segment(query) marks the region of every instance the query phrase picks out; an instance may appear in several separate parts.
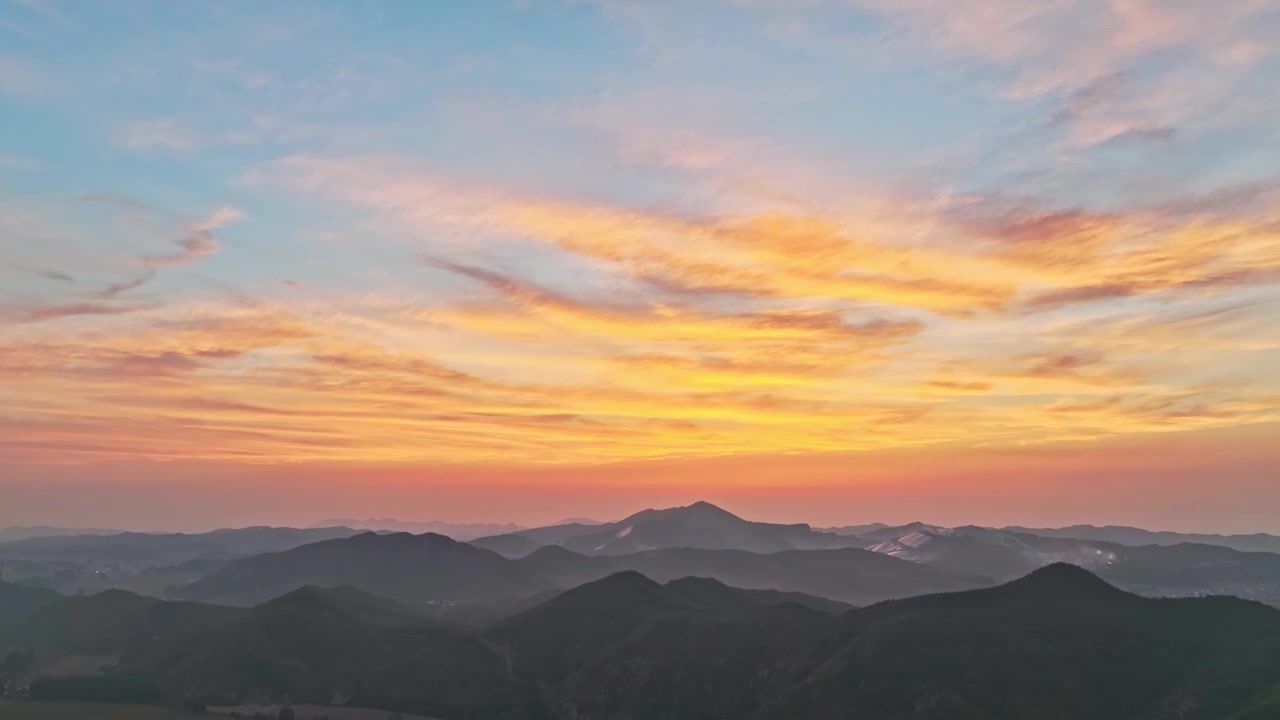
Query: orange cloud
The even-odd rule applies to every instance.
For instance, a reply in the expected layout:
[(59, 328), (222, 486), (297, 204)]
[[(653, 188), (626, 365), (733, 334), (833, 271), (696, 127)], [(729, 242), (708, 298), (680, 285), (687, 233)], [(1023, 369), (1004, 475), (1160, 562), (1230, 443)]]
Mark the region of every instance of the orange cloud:
[(946, 315), (996, 311), (1017, 306), (1031, 310), (1093, 300), (1162, 293), (1200, 293), (1224, 290), (1280, 272), (1280, 231), (1270, 215), (1231, 218), (1159, 208), (1104, 212), (1075, 209), (1041, 209), (1026, 201), (963, 195), (929, 202), (884, 198), (891, 212), (848, 218), (816, 212), (800, 215), (771, 210), (729, 217), (690, 218), (649, 211), (528, 198), (489, 190), (467, 191), (380, 161), (292, 158), (261, 179), (337, 196), (419, 229), (496, 232), (546, 243), (677, 295), (725, 294), (770, 301), (865, 302), (891, 307), (919, 308)]
[[(1265, 366), (1280, 343), (1265, 324), (1270, 283), (1280, 266), (1274, 207), (1265, 192), (1153, 208), (1062, 209), (999, 196), (877, 197), (827, 205), (753, 200), (730, 212), (679, 213), (459, 186), (386, 160), (287, 159), (251, 179), (350, 204), (374, 216), (373, 236), (405, 237), (406, 273), (438, 281), (428, 303), (403, 286), (378, 293), (324, 295), (309, 279), (308, 290), (261, 301), (127, 305), (120, 299), (151, 277), (145, 272), (73, 302), (9, 302), (0, 311), (14, 331), (0, 340), (4, 420), (26, 427), (9, 445), (27, 456), (283, 461), (595, 463), (641, 459), (947, 445), (1012, 445), (1259, 422), (1275, 414), (1253, 399), (1280, 394)], [(217, 248), (211, 232), (241, 216), (229, 208), (187, 224), (178, 254), (148, 256), (153, 267), (193, 260)], [(1206, 393), (1205, 356), (1225, 347), (1256, 353), (1230, 368), (1242, 382)], [(550, 257), (580, 278), (524, 268)]]
[[(4, 417), (17, 428), (5, 446), (26, 456), (179, 458), (263, 462), (327, 460), (570, 463), (766, 452), (827, 451), (934, 444), (1048, 442), (1101, 435), (1256, 422), (1276, 414), (1263, 400), (1247, 401), (1248, 389), (1222, 390), (1204, 403), (1152, 385), (1172, 400), (1162, 404), (1107, 399), (1125, 388), (1153, 382), (1114, 364), (1105, 355), (1060, 351), (970, 366), (963, 380), (939, 378), (940, 365), (925, 352), (881, 353), (902, 341), (920, 342), (924, 328), (907, 323), (815, 321), (700, 314), (667, 318), (647, 307), (612, 306), (605, 310), (568, 302), (550, 317), (569, 334), (494, 332), (490, 326), (440, 325), (437, 317), (356, 302), (341, 316), (300, 306), (251, 309), (205, 305), (145, 311), (109, 331), (101, 324), (43, 330), (0, 347), (0, 383), (8, 400)], [(396, 349), (357, 339), (359, 313), (376, 313), (387, 323), (431, 334), (459, 332), (488, 348), (456, 365), (423, 350)], [(512, 312), (513, 321), (541, 328), (543, 295), (534, 294), (538, 302)], [(1039, 414), (1022, 397), (1047, 391), (1065, 399)], [(526, 372), (512, 357), (545, 355), (555, 366), (551, 382), (535, 362)], [(529, 285), (492, 276), (493, 287), (522, 299)], [(1082, 402), (1064, 400), (1094, 390), (1113, 394)], [(629, 350), (609, 352), (610, 342)]]

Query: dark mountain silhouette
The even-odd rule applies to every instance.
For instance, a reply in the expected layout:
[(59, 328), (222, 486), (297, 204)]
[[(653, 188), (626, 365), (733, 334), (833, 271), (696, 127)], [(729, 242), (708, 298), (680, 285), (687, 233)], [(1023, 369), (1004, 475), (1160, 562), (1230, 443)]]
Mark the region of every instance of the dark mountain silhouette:
[(1009, 532), (1047, 537), (1069, 538), (1098, 541), (1133, 546), (1158, 545), (1174, 545), (1188, 543), (1222, 546), (1245, 552), (1269, 552), (1280, 553), (1280, 536), (1262, 533), (1226, 535), (1218, 534), (1153, 531), (1134, 527), (1114, 526), (1074, 525), (1060, 528), (1033, 528), (1014, 526), (1001, 528)]
[[(624, 577), (545, 614), (535, 610), (512, 622), (533, 625), (530, 642), (550, 655), (545, 659), (553, 706), (563, 717), (656, 718), (960, 718), (970, 720), (1035, 720), (1164, 718), (1252, 720), (1280, 716), (1280, 611), (1233, 598), (1147, 599), (1121, 591), (1079, 567), (1055, 563), (1001, 587), (884, 603), (835, 618), (786, 605), (707, 617), (679, 607), (655, 585)], [(590, 634), (593, 639), (611, 638), (582, 656), (544, 641), (602, 625), (610, 630)]]
[(48, 662), (70, 655), (113, 656), (150, 645), (156, 638), (180, 636), (199, 629), (223, 624), (241, 613), (240, 609), (190, 602), (166, 602), (120, 590), (109, 590), (88, 596), (62, 597), (0, 623), (0, 649), (33, 648), (41, 662)]
[(884, 523), (868, 523), (870, 524), (839, 526), (821, 528), (815, 528), (820, 531), (833, 533), (841, 535), (860, 536), (878, 530), (886, 528), (891, 526)]
[(656, 549), (683, 547), (706, 549), (732, 549), (763, 553), (802, 549), (828, 549), (861, 546), (861, 542), (853, 538), (816, 531), (806, 524), (779, 524), (748, 521), (707, 502), (698, 502), (683, 507), (644, 510), (619, 521), (600, 525), (571, 524), (541, 528), (477, 540), (477, 544), (517, 557), (532, 551), (525, 539), (537, 545), (558, 545), (582, 554), (595, 555), (618, 555)]
[(762, 705), (803, 681), (830, 655), (839, 648), (839, 617), (789, 604), (709, 611), (696, 609), (660, 615), (589, 661), (579, 664), (571, 673), (548, 689), (549, 702), (559, 717), (628, 718), (751, 718)]
[(963, 593), (906, 599), (848, 614), (843, 621), (844, 646), (809, 677), (760, 713), (761, 718), (931, 717), (986, 719), (1007, 718), (1126, 720), (1136, 718), (1262, 718), (1280, 712), (1274, 693), (1280, 684), (1280, 611), (1233, 598), (1147, 599), (1120, 591), (1080, 568), (1056, 563), (1001, 587)]
[(56, 536), (99, 535), (120, 534), (122, 530), (95, 528), (75, 528), (51, 526), (17, 526), (15, 527), (0, 527), (0, 544), (26, 539)]
[(9, 621), (26, 615), (37, 609), (52, 604), (62, 597), (52, 590), (0, 581), (0, 628)]
[(455, 523), (440, 521), (409, 521), (392, 518), (335, 518), (322, 521), (312, 527), (319, 528), (345, 527), (363, 531), (408, 532), (413, 534), (432, 533), (440, 534), (457, 540), (468, 541), (480, 537), (519, 531), (522, 527), (512, 523)]
[(1048, 537), (977, 527), (944, 528), (916, 523), (906, 526), (882, 529), (863, 535), (870, 550), (934, 567), (950, 573), (988, 578), (992, 582), (1006, 581), (1053, 562), (1068, 562), (1083, 566), (1125, 589), (1153, 596), (1193, 596), (1211, 594), (1228, 594), (1280, 605), (1280, 554), (1240, 551), (1222, 546), (1195, 544), (1128, 546), (1112, 543), (1071, 538)]
[(667, 582), (664, 588), (669, 594), (686, 602), (690, 605), (705, 610), (733, 610), (791, 604), (827, 613), (840, 613), (854, 608), (849, 604), (803, 593), (772, 590), (756, 590), (731, 587), (715, 579), (689, 576)]
[(663, 583), (687, 576), (713, 578), (734, 587), (799, 592), (859, 605), (925, 593), (975, 588), (990, 584), (986, 579), (954, 575), (942, 570), (854, 548), (831, 550), (791, 551), (766, 554), (734, 550), (709, 550), (689, 548), (672, 548), (615, 556), (584, 556), (560, 547), (543, 547), (516, 562), (556, 584), (567, 587), (615, 572), (634, 570)]
[(545, 545), (518, 533), (513, 533), (479, 538), (469, 541), (472, 546), (495, 552), (507, 558), (516, 559), (524, 557), (537, 550)]
[(1194, 596), (1211, 594), (1232, 595), (1280, 606), (1280, 554), (1264, 552), (1244, 552), (1221, 546), (1184, 543), (1176, 545), (1152, 545), (1136, 547), (1111, 546), (1117, 559), (1097, 571), (1105, 579), (1131, 591), (1154, 596)]
[[(988, 578), (997, 582), (1024, 575), (1048, 563), (1067, 558), (1063, 557), (1078, 541), (1045, 540), (976, 527), (946, 528), (916, 522), (904, 526), (883, 528), (863, 535), (867, 550), (945, 569), (953, 572)], [(1093, 554), (1094, 546), (1086, 544), (1074, 560), (1084, 564), (1105, 563)]]
[(23, 560), (107, 563), (138, 567), (173, 565), (196, 559), (235, 559), (267, 552), (277, 552), (320, 541), (357, 535), (360, 531), (342, 527), (315, 528), (307, 529), (267, 527), (250, 527), (193, 534), (171, 533), (127, 533), (34, 537), (0, 544), (0, 558)]
[(470, 602), (526, 596), (547, 588), (541, 579), (500, 555), (436, 534), (411, 535), (406, 533), (378, 534), (370, 532), (351, 537), (310, 544), (280, 553), (265, 554), (238, 561), (205, 578), (182, 588), (176, 594), (181, 597), (221, 603), (244, 605), (262, 602), (308, 585), (324, 587), (347, 585), (381, 596), (407, 602)]
[(217, 702), (271, 701), (294, 703), (328, 703), (341, 698), (356, 706), (429, 709), (432, 715), (459, 716), (464, 712), (489, 712), (495, 700), (501, 710), (521, 697), (522, 684), (512, 680), (502, 667), (501, 659), (483, 646), (478, 639), (432, 621), (399, 604), (347, 587), (325, 588), (305, 587), (250, 609), (234, 621), (195, 635), (177, 636), (122, 658), (122, 669), (171, 689), (174, 694)]
[(528, 529), (512, 533), (488, 536), (471, 541), (474, 545), (499, 552), (510, 557), (520, 557), (542, 546), (559, 545), (572, 538), (599, 532), (602, 525), (577, 522), (568, 522), (545, 527)]
[(537, 607), (501, 622), (485, 635), (500, 653), (508, 659), (514, 673), (542, 685), (551, 684), (565, 677), (577, 667), (595, 658), (604, 650), (628, 637), (663, 615), (689, 611), (695, 607), (682, 598), (664, 591), (664, 587), (636, 572), (622, 572), (592, 582), (564, 593)]
[[(877, 529), (855, 538), (811, 531), (807, 526), (749, 522), (707, 503), (696, 503), (687, 507), (644, 511), (605, 526), (561, 525), (487, 538), (465, 545), (439, 535), (380, 534), (364, 533), (229, 562), (189, 585), (171, 586), (168, 597), (248, 606), (310, 584), (325, 588), (344, 584), (410, 604), (435, 603), (438, 608), (484, 604), (488, 609), (456, 609), (442, 615), (475, 623), (498, 617), (535, 599), (618, 572), (634, 569), (661, 583), (691, 575), (712, 578), (736, 587), (798, 592), (861, 606), (889, 599), (987, 586), (1018, 577), (1055, 561), (1084, 566), (1123, 588), (1154, 596), (1230, 594), (1280, 605), (1280, 555), (1238, 552), (1229, 548), (1189, 544), (1133, 547), (1073, 538), (1049, 538), (973, 526), (946, 528), (919, 523)], [(814, 549), (832, 543), (864, 546)], [(653, 543), (664, 547), (639, 551)]]
[[(640, 720), (891, 718), (985, 720), (1263, 720), (1280, 716), (1280, 610), (1228, 597), (1150, 599), (1124, 592), (1076, 565), (1052, 564), (999, 587), (910, 598), (834, 614), (696, 577), (661, 584), (636, 572), (622, 572), (582, 585), (484, 629), (466, 630), (439, 624), (404, 606), (349, 588), (303, 588), (248, 610), (226, 609), (175, 612), (169, 603), (119, 594), (65, 599), (63, 637), (81, 633), (99, 617), (105, 626), (146, 627), (148, 633), (98, 633), (94, 649), (119, 655), (117, 673), (162, 688), (168, 697), (225, 702), (348, 702), (352, 705), (477, 720), (561, 718)], [(195, 614), (205, 615), (200, 623), (159, 620)]]
[(559, 546), (546, 546), (517, 561), (437, 535), (365, 534), (237, 561), (201, 580), (173, 591), (177, 598), (241, 605), (259, 603), (307, 585), (326, 587), (345, 585), (407, 603), (479, 603), (520, 607), (521, 600), (572, 587), (630, 569), (662, 582), (693, 576), (712, 578), (736, 587), (804, 593), (856, 605), (930, 592), (980, 587), (988, 582), (854, 548), (762, 554), (744, 551), (673, 548), (613, 556), (585, 556)]

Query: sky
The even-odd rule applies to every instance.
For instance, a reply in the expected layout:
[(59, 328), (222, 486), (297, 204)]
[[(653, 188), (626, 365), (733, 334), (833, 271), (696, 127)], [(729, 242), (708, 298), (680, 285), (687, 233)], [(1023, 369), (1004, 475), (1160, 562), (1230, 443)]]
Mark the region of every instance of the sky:
[(1212, 531), (1280, 531), (1280, 10), (1273, 0), (529, 0), (401, 3), (0, 0), (0, 523), (182, 529), (358, 516), (534, 523), (584, 515), (609, 519), (643, 507), (709, 499), (755, 518), (835, 524), (877, 521), (1054, 525), (1087, 522)]

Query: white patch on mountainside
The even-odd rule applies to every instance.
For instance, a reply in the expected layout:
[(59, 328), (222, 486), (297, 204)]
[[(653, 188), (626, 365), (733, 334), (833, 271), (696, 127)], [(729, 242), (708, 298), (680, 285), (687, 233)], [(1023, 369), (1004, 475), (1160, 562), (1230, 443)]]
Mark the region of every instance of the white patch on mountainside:
[(913, 532), (898, 539), (898, 543), (905, 546), (913, 548), (918, 548), (931, 542), (933, 538), (929, 535), (919, 532)]
[(894, 529), (888, 528), (868, 536), (867, 550), (918, 563), (927, 563), (939, 560), (950, 552), (964, 547), (977, 548), (982, 546), (1007, 548), (1015, 557), (1020, 557), (1031, 564), (1043, 566), (1058, 562), (1064, 562), (1095, 569), (1112, 565), (1122, 559), (1116, 552), (1099, 547), (1087, 541), (1051, 538), (1043, 539), (972, 526), (949, 528), (914, 523), (898, 529), (902, 535), (886, 537), (885, 533)]
[(866, 549), (878, 553), (898, 557), (902, 556), (908, 552), (907, 548), (894, 541), (885, 541), (868, 546)]
[(634, 526), (629, 526), (615, 533), (615, 538), (620, 539), (625, 537), (631, 534), (634, 529)]

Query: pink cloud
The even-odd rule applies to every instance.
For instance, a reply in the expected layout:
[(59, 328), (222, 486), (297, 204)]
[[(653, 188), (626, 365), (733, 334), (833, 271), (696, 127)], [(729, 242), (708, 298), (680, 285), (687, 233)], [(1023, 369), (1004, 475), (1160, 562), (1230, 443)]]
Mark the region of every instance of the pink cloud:
[(144, 264), (152, 268), (159, 268), (189, 264), (216, 254), (220, 248), (220, 244), (211, 232), (225, 225), (239, 220), (244, 217), (242, 212), (232, 207), (223, 207), (208, 216), (188, 225), (186, 236), (176, 242), (181, 252), (164, 255), (153, 255), (143, 258)]
[(179, 252), (165, 255), (153, 255), (142, 258), (145, 265), (152, 268), (161, 268), (188, 264), (213, 255), (220, 249), (220, 244), (209, 232), (197, 230), (175, 243), (183, 250)]
[(1267, 3), (1250, 0), (1227, 0), (1213, 4), (1190, 0), (1067, 0), (1059, 3), (1040, 0), (853, 0), (858, 5), (882, 14), (903, 26), (914, 39), (940, 51), (1018, 68), (1019, 78), (1012, 89), (1015, 95), (1033, 96), (1065, 87), (1073, 87), (1121, 69), (1141, 55), (1177, 47), (1213, 62), (1234, 64), (1255, 62), (1267, 52), (1265, 26), (1259, 27), (1269, 10)]

